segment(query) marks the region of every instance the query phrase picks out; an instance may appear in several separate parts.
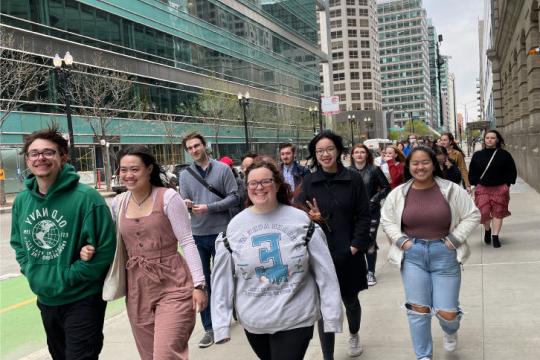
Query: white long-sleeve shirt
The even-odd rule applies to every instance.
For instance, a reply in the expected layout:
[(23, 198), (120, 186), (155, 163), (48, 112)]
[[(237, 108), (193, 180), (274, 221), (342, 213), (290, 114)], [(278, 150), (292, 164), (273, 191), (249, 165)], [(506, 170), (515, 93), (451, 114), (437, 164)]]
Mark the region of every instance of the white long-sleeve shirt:
[(227, 232), (227, 238), (232, 250), (232, 254), (225, 248), (222, 235), (218, 236), (212, 278), (211, 312), (215, 341), (219, 341), (230, 336), (229, 328), (232, 314), (234, 298), (239, 322), (247, 331), (257, 334), (272, 333), (313, 325), (322, 316), (326, 332), (342, 332), (342, 309), (339, 285), (332, 260), (328, 249), (323, 231), (317, 226), (311, 240), (306, 246), (305, 240), (309, 219), (305, 212), (289, 206), (280, 205), (274, 211), (264, 214), (258, 214), (247, 208), (230, 221)]

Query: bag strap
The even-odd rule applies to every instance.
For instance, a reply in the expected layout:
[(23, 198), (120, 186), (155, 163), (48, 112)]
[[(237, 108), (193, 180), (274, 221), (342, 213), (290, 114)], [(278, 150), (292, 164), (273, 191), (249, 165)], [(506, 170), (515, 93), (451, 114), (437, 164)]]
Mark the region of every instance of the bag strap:
[(482, 180), (482, 179), (486, 173), (490, 166), (498, 150), (497, 148), (492, 155), (488, 163), (481, 176), (480, 175), (480, 180)]
[(305, 246), (307, 246), (312, 237), (315, 230), (315, 223), (312, 221), (310, 221), (305, 239)]
[(185, 168), (192, 176), (194, 178), (200, 183), (208, 190), (222, 199), (226, 199), (226, 196), (224, 195), (219, 191), (213, 187), (190, 167)]
[[(307, 232), (305, 238), (305, 244), (303, 245), (307, 246), (312, 237), (315, 230), (315, 223), (312, 221), (310, 221)], [(232, 250), (230, 246), (230, 244), (227, 237), (226, 238), (226, 233), (223, 233), (223, 243), (228, 252), (232, 254)]]

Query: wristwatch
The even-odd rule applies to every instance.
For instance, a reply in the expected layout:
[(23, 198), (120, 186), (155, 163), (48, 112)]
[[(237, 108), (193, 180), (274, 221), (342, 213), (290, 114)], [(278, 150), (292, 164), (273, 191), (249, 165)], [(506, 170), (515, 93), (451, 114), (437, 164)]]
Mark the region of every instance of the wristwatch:
[(202, 291), (206, 293), (207, 292), (207, 288), (206, 284), (202, 283), (203, 284), (200, 284), (194, 287), (194, 289)]

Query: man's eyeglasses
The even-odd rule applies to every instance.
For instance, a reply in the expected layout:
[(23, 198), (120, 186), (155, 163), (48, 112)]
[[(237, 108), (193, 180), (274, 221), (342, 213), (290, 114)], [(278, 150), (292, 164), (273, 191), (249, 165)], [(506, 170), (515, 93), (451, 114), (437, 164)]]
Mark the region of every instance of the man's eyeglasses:
[(255, 180), (248, 181), (247, 184), (248, 189), (253, 190), (257, 189), (257, 188), (260, 184), (263, 188), (268, 187), (269, 187), (273, 184), (274, 180), (275, 179), (269, 178), (267, 179), (263, 179), (259, 181)]
[(53, 149), (46, 149), (42, 151), (31, 151), (26, 154), (27, 158), (31, 160), (35, 160), (39, 159), (40, 155), (47, 159), (51, 159), (56, 155), (57, 151)]
[(316, 149), (316, 154), (319, 155), (319, 156), (325, 154), (323, 153), (331, 154), (337, 148), (333, 147), (329, 147), (325, 149)]

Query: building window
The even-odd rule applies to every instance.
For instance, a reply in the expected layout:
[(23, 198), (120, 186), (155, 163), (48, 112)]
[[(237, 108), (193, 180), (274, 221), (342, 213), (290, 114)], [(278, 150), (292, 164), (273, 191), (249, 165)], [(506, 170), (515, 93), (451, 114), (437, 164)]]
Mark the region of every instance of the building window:
[(342, 25), (342, 20), (340, 19), (336, 20), (334, 20), (330, 21), (330, 27), (333, 28), (340, 28)]
[(358, 58), (358, 51), (354, 50), (350, 50), (352, 51), (349, 51), (349, 58), (354, 59)]
[(349, 29), (348, 32), (348, 36), (351, 37), (356, 37), (357, 35), (357, 30), (355, 29)]
[(339, 49), (343, 48), (343, 43), (342, 41), (338, 41), (336, 42), (332, 42), (331, 44), (331, 48), (334, 49)]
[(352, 106), (352, 110), (358, 111), (356, 110), (362, 110), (362, 104), (360, 103), (353, 103)]
[(361, 100), (361, 93), (353, 92), (355, 93), (351, 93), (351, 100)]
[(369, 16), (368, 9), (365, 9), (361, 8), (359, 10), (359, 16), (366, 16), (367, 18), (368, 14)]
[(332, 64), (333, 70), (333, 71), (342, 70), (344, 69), (344, 63), (342, 62), (338, 63), (334, 63)]
[(346, 90), (345, 83), (342, 83), (338, 84), (334, 84), (334, 91), (344, 91)]
[(337, 95), (339, 96), (339, 101), (342, 102), (346, 102), (346, 94), (341, 94)]
[(357, 21), (356, 23), (356, 19), (347, 19), (347, 25), (350, 27), (356, 27)]
[(371, 69), (371, 62), (369, 61), (362, 61), (362, 69)]
[(335, 39), (342, 38), (342, 31), (340, 30), (338, 31), (332, 31), (331, 34), (331, 39)]
[(369, 59), (370, 57), (370, 51), (361, 51), (361, 57), (364, 59)]
[(367, 110), (372, 110), (373, 108), (373, 104), (369, 102), (365, 103), (364, 104), (364, 109)]
[(354, 8), (348, 8), (346, 9), (347, 13), (347, 16), (356, 16), (356, 9)]
[(349, 64), (349, 68), (352, 69), (358, 69), (359, 67), (359, 62), (357, 61), (351, 61)]
[(345, 80), (345, 74), (343, 73), (334, 73), (333, 76), (333, 80), (336, 81)]
[(361, 48), (368, 48), (369, 50), (370, 46), (370, 42), (367, 40), (362, 40), (360, 43)]
[(368, 6), (367, 0), (359, 0), (359, 6)]
[(350, 79), (353, 80), (359, 80), (360, 78), (360, 73), (358, 72), (350, 72)]
[(369, 72), (363, 72), (362, 74), (362, 78), (365, 80), (367, 80), (371, 79), (371, 73)]
[(366, 90), (371, 90), (372, 88), (372, 83), (370, 82), (363, 82), (363, 89)]
[(360, 19), (359, 22), (359, 26), (362, 27), (369, 27), (369, 23), (368, 19)]
[(330, 0), (329, 3), (329, 4), (331, 7), (335, 6), (339, 6), (340, 4), (340, 0)]
[(369, 30), (360, 30), (360, 37), (365, 38), (369, 38)]
[(332, 53), (332, 56), (333, 60), (337, 60), (345, 58), (344, 57), (343, 52), (336, 52)]
[(350, 5), (354, 6), (355, 4), (355, 0), (346, 0), (346, 5)]
[(349, 48), (358, 48), (358, 41), (354, 40), (349, 40), (348, 42)]
[(329, 15), (330, 19), (331, 18), (341, 17), (341, 9), (333, 9), (335, 10), (330, 10)]
[(350, 82), (350, 86), (351, 90), (360, 90), (360, 82)]
[(373, 94), (371, 92), (367, 92), (365, 93), (364, 94), (364, 100), (372, 100), (373, 98)]

